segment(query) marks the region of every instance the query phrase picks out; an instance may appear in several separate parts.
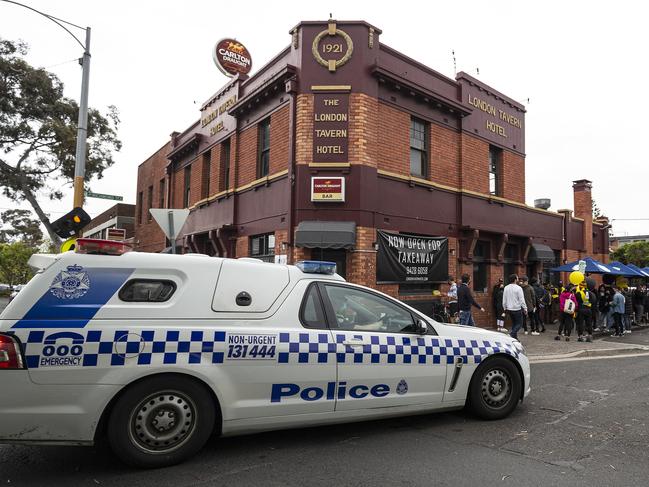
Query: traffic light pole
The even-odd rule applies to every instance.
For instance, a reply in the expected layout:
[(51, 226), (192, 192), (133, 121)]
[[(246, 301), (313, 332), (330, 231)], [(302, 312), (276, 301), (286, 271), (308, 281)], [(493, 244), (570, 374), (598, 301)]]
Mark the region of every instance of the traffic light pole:
[(84, 198), (84, 183), (85, 175), (86, 147), (88, 116), (88, 94), (89, 88), (90, 56), (90, 47), (91, 29), (87, 26), (85, 44), (83, 57), (81, 58), (82, 70), (82, 77), (81, 94), (79, 110), (75, 164), (74, 189), (73, 207), (82, 207)]

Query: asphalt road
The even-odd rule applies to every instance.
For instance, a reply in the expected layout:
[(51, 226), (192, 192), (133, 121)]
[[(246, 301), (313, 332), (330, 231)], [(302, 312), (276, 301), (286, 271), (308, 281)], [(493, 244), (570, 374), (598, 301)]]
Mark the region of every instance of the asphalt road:
[(54, 447), (0, 446), (0, 485), (23, 486), (165, 486), (306, 485), (435, 485), (464, 486), (500, 485), (525, 486), (547, 485), (630, 486), (645, 485), (649, 472), (647, 461), (649, 437), (649, 357), (614, 358), (533, 365), (533, 390), (531, 395), (506, 421), (484, 422), (460, 412), (431, 415), (213, 440), (196, 458), (180, 466), (152, 471), (140, 471), (123, 466), (106, 448)]

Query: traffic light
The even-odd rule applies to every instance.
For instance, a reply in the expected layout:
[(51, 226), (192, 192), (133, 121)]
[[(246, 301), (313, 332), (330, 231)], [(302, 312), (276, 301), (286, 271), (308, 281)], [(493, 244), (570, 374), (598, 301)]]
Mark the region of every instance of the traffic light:
[(62, 238), (69, 238), (79, 233), (91, 220), (90, 216), (80, 207), (75, 207), (73, 210), (52, 223), (52, 228), (56, 234)]

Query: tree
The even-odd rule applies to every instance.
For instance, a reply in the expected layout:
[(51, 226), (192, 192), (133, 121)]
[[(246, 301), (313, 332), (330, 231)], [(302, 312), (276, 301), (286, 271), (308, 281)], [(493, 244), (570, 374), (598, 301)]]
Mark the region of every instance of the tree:
[[(39, 192), (47, 192), (51, 200), (60, 200), (63, 196), (63, 186), (72, 184), (74, 175), (76, 135), (79, 108), (77, 103), (63, 95), (63, 84), (56, 76), (42, 68), (33, 68), (24, 58), (28, 51), (26, 44), (0, 39), (0, 189), (3, 195), (16, 202), (27, 201), (45, 227), (52, 242), (58, 246), (61, 240), (53, 231), (48, 217), (37, 198)], [(116, 132), (119, 120), (116, 108), (111, 106), (106, 116), (91, 107), (88, 114), (87, 149), (85, 178), (102, 177), (103, 171), (114, 163), (113, 152), (121, 150), (121, 142), (117, 139)]]
[(30, 247), (35, 248), (40, 246), (43, 241), (43, 234), (41, 230), (39, 221), (31, 218), (32, 212), (28, 210), (16, 209), (3, 211), (0, 215), (0, 223), (2, 227), (0, 230), (0, 242), (6, 243), (16, 241), (21, 241)]
[(593, 219), (596, 219), (602, 216), (601, 210), (595, 200), (593, 198), (592, 203), (592, 213)]
[(619, 261), (625, 264), (632, 263), (642, 268), (649, 266), (649, 242), (634, 242), (622, 246), (615, 250), (611, 255), (611, 259)]
[(12, 243), (0, 243), (0, 281), (13, 287), (18, 284), (24, 284), (34, 275), (27, 263), (32, 254), (37, 252), (37, 248), (31, 248), (21, 242), (16, 242)]

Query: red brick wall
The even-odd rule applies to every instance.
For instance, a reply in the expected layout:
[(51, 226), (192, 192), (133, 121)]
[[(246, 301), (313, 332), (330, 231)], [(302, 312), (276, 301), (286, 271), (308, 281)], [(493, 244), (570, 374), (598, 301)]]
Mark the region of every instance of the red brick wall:
[(296, 164), (308, 164), (313, 162), (313, 114), (314, 102), (313, 95), (305, 94), (297, 95), (296, 120)]
[(238, 237), (236, 240), (235, 254), (234, 258), (249, 257), (249, 236), (244, 236), (242, 237)]
[[(258, 127), (256, 124), (247, 128), (239, 134), (239, 151), (237, 163), (238, 169), (238, 179), (236, 183), (237, 187), (247, 184), (257, 179), (257, 155), (258, 149), (257, 145), (258, 133)], [(272, 140), (271, 145), (272, 148)]]
[(521, 203), (525, 203), (525, 157), (506, 150), (502, 151), (502, 189), (504, 198)]
[(461, 174), (462, 188), (467, 190), (485, 194), (489, 193), (488, 165), (489, 157), (489, 144), (479, 139), (463, 133), (461, 136)]
[(362, 164), (376, 167), (378, 157), (381, 152), (377, 142), (381, 139), (376, 128), (380, 122), (379, 105), (378, 100), (364, 94), (354, 93), (350, 95), (349, 122), (349, 162), (356, 164)]
[(430, 179), (434, 182), (453, 187), (460, 188), (459, 170), (460, 166), (460, 134), (453, 130), (434, 124), (430, 124), (430, 131), (429, 135), (430, 145)]
[(271, 146), (270, 151), (270, 167), (269, 174), (271, 174), (287, 169), (289, 161), (289, 106), (284, 106), (271, 114), (270, 133)]
[[(149, 221), (148, 217), (147, 196), (148, 187), (153, 185), (153, 191), (152, 208), (158, 208), (160, 199), (160, 180), (164, 178), (166, 174), (165, 169), (167, 162), (166, 155), (170, 150), (170, 143), (167, 143), (141, 164), (138, 168), (138, 174), (136, 196), (141, 191), (144, 195), (142, 201), (145, 208), (137, 206), (135, 210), (135, 249), (139, 251), (148, 252), (157, 252), (165, 248), (166, 244), (164, 235), (157, 223), (153, 220)], [(142, 215), (141, 223), (138, 223), (138, 214)], [(168, 181), (165, 184), (165, 192), (167, 187)]]
[[(189, 207), (193, 206), (195, 203), (201, 199), (202, 177), (202, 154), (192, 161), (191, 167), (190, 188), (190, 192)], [(184, 173), (183, 176), (184, 179)]]
[(406, 112), (397, 109), (383, 103), (379, 103), (378, 108), (378, 122), (377, 126), (378, 138), (377, 143), (378, 149), (377, 154), (378, 168), (387, 171), (399, 174), (406, 176), (410, 175), (410, 115)]

